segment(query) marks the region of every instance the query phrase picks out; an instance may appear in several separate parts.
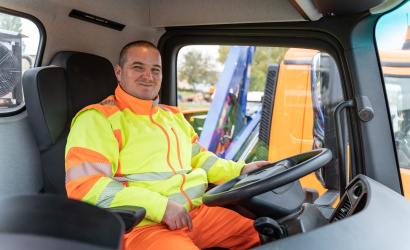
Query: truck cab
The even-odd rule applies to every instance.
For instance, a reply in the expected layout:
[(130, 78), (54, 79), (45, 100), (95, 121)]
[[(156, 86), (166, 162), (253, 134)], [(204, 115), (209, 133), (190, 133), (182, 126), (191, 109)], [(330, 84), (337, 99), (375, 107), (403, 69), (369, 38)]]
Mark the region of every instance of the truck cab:
[(162, 57), (163, 82), (159, 95), (161, 104), (179, 107), (200, 137), (200, 144), (224, 159), (240, 161), (270, 160), (274, 165), (231, 180), (222, 180), (206, 193), (202, 200), (208, 206), (226, 206), (260, 223), (258, 229), (264, 241), (260, 249), (354, 249), (409, 248), (410, 180), (408, 85), (410, 55), (407, 49), (407, 15), (410, 5), (407, 1), (385, 0), (347, 1), (297, 1), (292, 0), (228, 1), (144, 0), (112, 1), (0, 0), (0, 159), (0, 237), (8, 249), (33, 248), (123, 249), (123, 235), (146, 215), (143, 207), (136, 213), (127, 213), (127, 208), (121, 207), (114, 211), (101, 209), (66, 197), (64, 187), (64, 158), (61, 154), (73, 116), (86, 105), (103, 101), (118, 85), (113, 73), (121, 47), (134, 40), (147, 40), (157, 45)]

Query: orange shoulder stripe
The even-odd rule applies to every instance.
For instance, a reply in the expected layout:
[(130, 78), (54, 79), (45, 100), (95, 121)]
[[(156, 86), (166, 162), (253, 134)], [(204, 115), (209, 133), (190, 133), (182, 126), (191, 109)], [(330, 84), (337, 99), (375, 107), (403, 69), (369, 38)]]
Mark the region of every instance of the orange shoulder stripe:
[(109, 117), (118, 111), (120, 111), (115, 102), (115, 100), (114, 96), (110, 96), (103, 101), (99, 103), (90, 105), (80, 110), (76, 115), (76, 116), (82, 112), (89, 109), (95, 109), (99, 111), (104, 114), (107, 118)]
[(77, 200), (81, 200), (91, 189), (99, 179), (106, 176), (102, 175), (93, 175), (73, 180), (66, 184), (67, 195), (68, 197), (69, 198)]
[(198, 141), (199, 140), (199, 136), (197, 134), (192, 138), (191, 142), (192, 144)]
[(71, 148), (70, 148), (65, 159), (66, 165), (66, 171), (72, 167), (76, 166), (85, 162), (103, 163), (110, 164), (112, 163), (103, 155), (95, 151), (86, 148), (78, 147), (73, 147)]

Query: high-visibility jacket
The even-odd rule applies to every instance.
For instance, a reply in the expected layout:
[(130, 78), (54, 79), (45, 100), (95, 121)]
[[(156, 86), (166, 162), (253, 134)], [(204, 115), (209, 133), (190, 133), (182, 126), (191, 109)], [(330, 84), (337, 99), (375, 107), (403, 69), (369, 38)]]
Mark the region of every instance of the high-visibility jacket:
[(198, 144), (198, 136), (178, 108), (164, 105), (158, 105), (159, 99), (151, 100), (140, 100), (126, 93), (118, 86), (115, 92), (115, 96), (111, 96), (99, 103), (87, 107), (80, 111), (72, 121), (71, 128), (66, 147), (66, 186), (68, 197), (79, 200), (105, 208), (125, 206), (140, 206), (146, 209), (146, 217), (138, 226), (157, 224), (161, 222), (169, 199), (177, 202), (190, 211), (202, 203), (202, 197), (209, 183), (229, 180), (239, 175), (244, 163), (224, 160), (219, 158)]

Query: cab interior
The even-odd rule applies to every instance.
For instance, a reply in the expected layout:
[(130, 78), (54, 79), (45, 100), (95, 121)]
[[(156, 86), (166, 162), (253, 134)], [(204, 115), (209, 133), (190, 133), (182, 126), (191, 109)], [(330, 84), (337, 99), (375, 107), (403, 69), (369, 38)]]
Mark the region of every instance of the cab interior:
[[(405, 168), (401, 166), (398, 157), (399, 145), (395, 136), (388, 91), (384, 83), (383, 71), (375, 34), (376, 24), (383, 15), (404, 6), (407, 1), (397, 0), (330, 1), (320, 0), (228, 0), (224, 1), (172, 0), (79, 1), (47, 0), (0, 0), (0, 12), (30, 20), (38, 29), (38, 43), (34, 46), (36, 51), (26, 72), (19, 72), (22, 89), (21, 102), (0, 110), (0, 236), (8, 249), (19, 249), (29, 245), (36, 249), (52, 248), (67, 249), (119, 249), (123, 248), (122, 235), (127, 227), (134, 226), (145, 212), (131, 214), (119, 208), (114, 211), (108, 211), (67, 199), (64, 188), (64, 160), (61, 154), (72, 117), (85, 106), (102, 100), (113, 92), (117, 84), (112, 67), (117, 64), (119, 52), (124, 45), (135, 40), (146, 40), (158, 46), (162, 56), (163, 80), (159, 94), (161, 103), (175, 106), (179, 105), (178, 68), (178, 54), (185, 46), (206, 45), (299, 48), (325, 52), (325, 57), (331, 58), (338, 73), (338, 80), (329, 77), (329, 84), (339, 84), (338, 95), (324, 112), (325, 124), (332, 124), (332, 130), (325, 130), (324, 135), (333, 135), (331, 143), (306, 150), (302, 155), (271, 158), (276, 167), (253, 172), (245, 177), (224, 183), (209, 191), (204, 197), (205, 204), (228, 207), (252, 219), (267, 218), (259, 221), (265, 235), (263, 245), (257, 249), (386, 249), (407, 249), (409, 245), (410, 203), (404, 196)], [(312, 201), (307, 197), (319, 193), (300, 184), (298, 179), (315, 172), (322, 177), (321, 184), (326, 190)], [(269, 150), (285, 146), (280, 142), (271, 145)], [(288, 65), (308, 65), (287, 60)], [(240, 200), (231, 198), (239, 193), (243, 194)], [(408, 67), (401, 60), (398, 67)], [(260, 128), (259, 137), (267, 132)], [(320, 125), (312, 125), (313, 132)], [(95, 230), (94, 234), (83, 234)]]

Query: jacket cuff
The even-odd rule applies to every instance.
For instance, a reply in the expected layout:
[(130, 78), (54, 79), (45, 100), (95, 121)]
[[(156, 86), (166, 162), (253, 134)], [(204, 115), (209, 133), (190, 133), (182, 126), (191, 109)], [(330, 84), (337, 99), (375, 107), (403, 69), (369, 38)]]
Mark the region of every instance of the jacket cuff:
[(241, 171), (245, 165), (245, 162), (243, 161), (238, 161), (237, 164), (236, 168), (234, 169), (233, 174), (234, 175), (233, 178), (235, 178), (239, 176)]
[(167, 206), (168, 200), (168, 198), (164, 196), (162, 196), (157, 202), (155, 206), (149, 213), (147, 210), (147, 218), (158, 223), (161, 223)]

